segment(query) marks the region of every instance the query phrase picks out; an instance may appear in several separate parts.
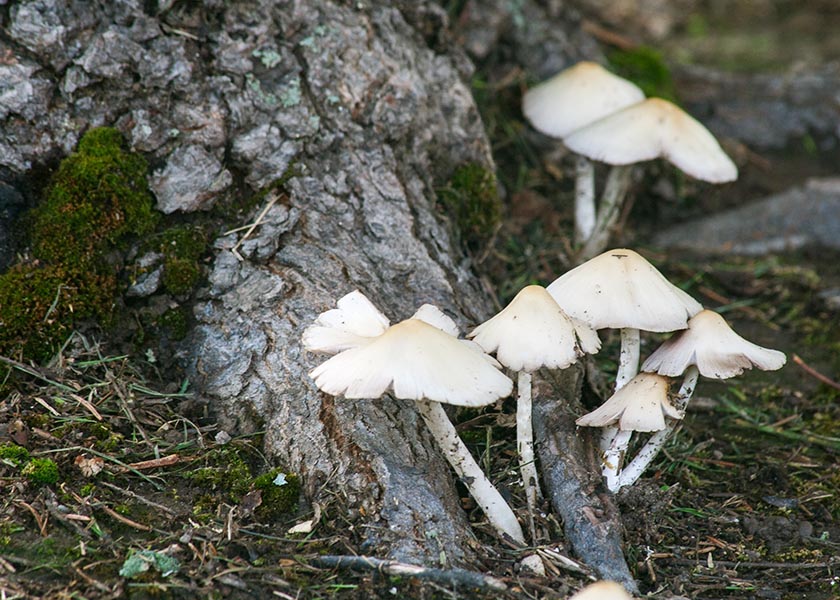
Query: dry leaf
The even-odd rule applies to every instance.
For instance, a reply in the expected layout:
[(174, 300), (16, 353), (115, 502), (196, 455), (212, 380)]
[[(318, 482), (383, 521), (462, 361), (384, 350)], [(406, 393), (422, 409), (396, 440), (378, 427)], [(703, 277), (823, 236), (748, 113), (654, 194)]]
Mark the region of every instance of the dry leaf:
[(317, 503), (313, 503), (314, 513), (313, 518), (302, 522), (290, 528), (287, 532), (289, 534), (310, 534), (320, 519), (321, 513), (320, 507)]
[(99, 473), (104, 467), (104, 460), (99, 457), (88, 457), (84, 455), (78, 455), (74, 461), (75, 465), (79, 468), (83, 475), (87, 477), (92, 477)]

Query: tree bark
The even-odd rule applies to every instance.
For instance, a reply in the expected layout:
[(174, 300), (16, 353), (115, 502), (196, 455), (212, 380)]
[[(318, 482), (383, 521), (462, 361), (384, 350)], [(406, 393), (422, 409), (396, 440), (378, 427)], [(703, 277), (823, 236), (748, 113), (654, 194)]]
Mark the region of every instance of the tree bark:
[[(265, 450), (278, 461), (301, 474), (309, 498), (332, 506), (359, 529), (363, 552), (411, 562), (466, 564), (472, 557), (470, 530), (456, 493), (452, 475), (410, 402), (391, 400), (349, 401), (320, 394), (306, 375), (322, 359), (300, 351), (301, 331), (342, 295), (358, 287), (395, 322), (411, 315), (423, 302), (435, 303), (464, 326), (484, 318), (490, 306), (438, 217), (434, 201), (436, 189), (459, 163), (474, 162), (493, 168), (480, 118), (453, 59), (433, 52), (399, 10), (383, 1), (361, 10), (326, 1), (311, 1), (274, 9), (267, 2), (265, 20), (278, 26), (270, 35), (295, 49), (285, 57), (284, 70), (295, 73), (301, 94), (295, 124), (319, 123), (301, 137), (286, 136), (295, 149), (293, 170), (298, 174), (289, 181), (274, 225), (257, 230), (255, 237), (241, 246), (247, 260), (239, 262), (230, 251), (240, 238), (236, 234), (220, 239), (207, 300), (195, 308), (200, 323), (187, 350), (197, 385), (210, 399), (223, 425), (235, 431), (265, 429)], [(416, 18), (443, 18), (436, 6), (426, 5), (413, 9)], [(282, 132), (289, 117), (280, 110), (268, 119)], [(258, 179), (253, 167), (245, 178)]]
[(574, 420), (586, 412), (579, 401), (584, 369), (579, 364), (558, 372), (542, 370), (534, 378), (534, 431), (538, 441), (537, 450), (552, 507), (563, 518), (564, 528), (569, 545), (576, 555), (592, 568), (600, 578), (620, 582), (629, 592), (638, 593), (637, 584), (629, 571), (623, 556), (621, 526), (618, 510), (602, 481), (600, 464), (597, 458), (600, 454), (597, 436), (576, 427)]

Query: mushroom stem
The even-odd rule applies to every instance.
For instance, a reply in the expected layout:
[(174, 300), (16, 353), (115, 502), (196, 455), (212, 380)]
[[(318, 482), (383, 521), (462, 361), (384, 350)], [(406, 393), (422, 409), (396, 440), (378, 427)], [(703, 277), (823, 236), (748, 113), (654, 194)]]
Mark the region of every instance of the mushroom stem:
[(638, 374), (638, 370), (640, 355), (640, 333), (639, 329), (633, 328), (623, 328), (621, 331), (621, 344), (619, 364), (616, 376), (615, 391), (620, 389)]
[(584, 156), (578, 156), (576, 162), (575, 213), (575, 240), (577, 244), (585, 244), (590, 239), (596, 226), (595, 185), (595, 172), (593, 162)]
[[(654, 433), (630, 463), (620, 473), (617, 489), (635, 483), (662, 449), (676, 427), (676, 421), (671, 421), (664, 430)], [(674, 407), (680, 410), (684, 410), (695, 390), (699, 374), (698, 368), (692, 364), (685, 372), (683, 382), (677, 395), (673, 402)]]
[(525, 371), (519, 371), (517, 382), (517, 405), (516, 418), (518, 449), (521, 473), (524, 484), (530, 520), (533, 521), (533, 515), (536, 509), (536, 502), (541, 493), (538, 482), (538, 475), (535, 462), (532, 421), (532, 398), (531, 389), (532, 377), (530, 373)]
[(611, 168), (607, 178), (595, 221), (590, 234), (586, 240), (578, 259), (581, 263), (603, 252), (608, 245), (612, 230), (620, 215), (626, 194), (632, 180), (632, 165), (618, 165)]
[(695, 365), (691, 365), (684, 371), (683, 381), (676, 397), (673, 403), (674, 407), (679, 410), (684, 411), (693, 394), (696, 387), (699, 376), (699, 368)]
[(614, 492), (619, 489), (619, 475), (621, 471), (621, 464), (628, 447), (632, 434), (632, 430), (618, 430), (613, 439), (609, 447), (603, 454), (602, 469), (602, 474), (605, 478), (607, 487), (610, 491)]
[(525, 544), (524, 534), (514, 513), (496, 488), (485, 475), (461, 439), (440, 403), (426, 400), (418, 400), (417, 404), (418, 410), (447, 460), (470, 492), (487, 517), (492, 526), (504, 537), (506, 535), (521, 544)]
[[(640, 330), (633, 328), (621, 328), (621, 345), (618, 369), (616, 374), (615, 391), (619, 390), (637, 375), (640, 356)], [(604, 453), (610, 448), (618, 431), (618, 427), (612, 426), (603, 427), (601, 438), (601, 449)]]

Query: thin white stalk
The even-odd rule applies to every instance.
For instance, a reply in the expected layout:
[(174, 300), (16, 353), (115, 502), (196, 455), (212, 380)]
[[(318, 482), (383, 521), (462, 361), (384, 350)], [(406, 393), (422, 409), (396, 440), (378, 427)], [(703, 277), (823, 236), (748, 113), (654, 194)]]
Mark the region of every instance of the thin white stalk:
[[(662, 449), (676, 427), (676, 421), (670, 421), (664, 430), (654, 433), (634, 458), (619, 474), (618, 488), (635, 483)], [(699, 377), (699, 372), (696, 366), (692, 365), (685, 371), (683, 382), (673, 403), (676, 408), (684, 410), (693, 394)]]
[(596, 226), (595, 185), (595, 170), (592, 161), (583, 156), (578, 156), (576, 162), (576, 178), (574, 215), (575, 219), (575, 243), (584, 244), (589, 240)]
[(459, 436), (440, 403), (426, 400), (417, 401), (418, 411), (426, 423), (432, 435), (454, 470), (461, 479), (485, 514), (491, 524), (500, 534), (505, 535), (524, 545), (525, 539), (522, 529), (514, 513), (497, 489), (489, 480), (479, 466)]
[(638, 374), (640, 354), (640, 333), (639, 329), (631, 328), (623, 328), (621, 331), (621, 345), (619, 363), (616, 376), (615, 391), (618, 391)]
[(625, 198), (632, 180), (632, 165), (617, 165), (610, 169), (599, 205), (594, 225), (579, 255), (579, 262), (583, 262), (603, 252), (607, 247), (614, 227), (621, 213)]
[(695, 365), (690, 365), (683, 374), (683, 381), (676, 397), (673, 403), (674, 407), (681, 411), (685, 410), (695, 390), (699, 376), (699, 368)]
[(633, 432), (630, 430), (618, 430), (610, 446), (604, 453), (602, 468), (602, 474), (605, 479), (607, 487), (610, 491), (616, 492), (619, 487), (619, 475), (621, 471), (621, 464), (628, 447)]
[[(616, 376), (615, 391), (619, 390), (638, 374), (640, 355), (640, 330), (632, 328), (622, 328), (621, 333), (621, 345), (619, 363)], [(618, 431), (616, 426), (607, 426), (602, 429), (600, 445), (602, 452), (606, 452), (610, 447)]]
[(535, 513), (537, 499), (541, 494), (538, 481), (538, 475), (535, 460), (532, 423), (532, 396), (531, 389), (532, 377), (530, 373), (525, 371), (519, 371), (517, 382), (517, 405), (516, 418), (518, 451), (522, 478), (524, 483), (528, 508), (531, 516)]

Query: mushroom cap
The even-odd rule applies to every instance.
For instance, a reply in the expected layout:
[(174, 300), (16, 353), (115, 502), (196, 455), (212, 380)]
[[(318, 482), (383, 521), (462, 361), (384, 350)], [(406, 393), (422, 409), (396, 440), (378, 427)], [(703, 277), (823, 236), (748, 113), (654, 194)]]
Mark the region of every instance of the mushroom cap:
[(567, 314), (597, 329), (606, 328), (632, 328), (655, 332), (675, 331), (686, 327), (688, 318), (702, 310), (702, 306), (688, 294), (672, 284), (652, 265), (636, 252), (628, 249), (614, 249), (597, 256), (567, 272), (549, 285), (546, 289)]
[(603, 427), (609, 425), (617, 425), (620, 430), (646, 432), (660, 431), (666, 428), (665, 416), (675, 419), (682, 419), (684, 414), (673, 406), (668, 397), (670, 381), (662, 375), (647, 373), (640, 373), (616, 392), (600, 407), (576, 420), (576, 425), (583, 426)]
[(332, 354), (367, 343), (373, 338), (385, 332), (389, 325), (389, 320), (373, 305), (371, 301), (357, 289), (337, 300), (337, 308), (323, 312), (316, 319), (313, 325), (306, 328), (301, 336), (304, 349), (314, 352)]
[(424, 304), (409, 318), (423, 321), (454, 337), (458, 337), (460, 333), (456, 324), (453, 319), (441, 311), (437, 306), (430, 304)]
[(658, 98), (651, 98), (613, 113), (572, 132), (564, 138), (564, 144), (573, 151), (592, 159), (614, 165), (626, 165), (663, 157), (687, 174), (698, 179), (715, 183), (731, 182), (737, 178), (737, 167), (722, 149), (712, 134), (699, 122), (671, 102)]
[(632, 596), (619, 584), (613, 581), (604, 580), (593, 583), (584, 587), (568, 599), (570, 600), (632, 600)]
[(644, 100), (644, 92), (634, 84), (610, 72), (596, 62), (582, 61), (527, 91), (522, 98), (523, 113), (535, 129), (549, 136), (560, 138), (579, 128), (625, 107)]
[(405, 399), (423, 399), (463, 406), (483, 406), (511, 393), (513, 384), (510, 379), (494, 367), (488, 356), (471, 344), (466, 344), (435, 326), (419, 319), (412, 318), (391, 326), (384, 333), (365, 344), (343, 351), (312, 370), (309, 374), (319, 389), (332, 395), (343, 395), (347, 398), (378, 398), (392, 386), (395, 397)]
[(542, 367), (563, 369), (575, 362), (584, 353), (595, 353), (600, 347), (600, 341), (595, 331), (587, 325), (568, 316), (542, 286), (531, 285), (522, 289), (510, 303), (499, 313), (473, 330), (468, 336), (488, 353), (495, 353), (499, 362), (515, 371), (533, 371)]
[(642, 366), (642, 371), (655, 372), (667, 376), (680, 376), (690, 365), (696, 365), (701, 375), (708, 378), (719, 379), (727, 379), (741, 374), (744, 370), (754, 367), (764, 370), (775, 370), (781, 368), (786, 362), (786, 355), (779, 351), (762, 347), (746, 340), (733, 331), (722, 316), (712, 310), (703, 310), (692, 317), (688, 322), (688, 329), (671, 337), (649, 356)]
[(320, 314), (312, 325), (305, 329), (302, 336), (302, 344), (305, 349), (314, 352), (332, 354), (367, 343), (373, 338), (385, 332), (390, 324), (388, 318), (378, 310), (368, 298), (357, 289), (337, 300), (337, 308), (326, 311)]

